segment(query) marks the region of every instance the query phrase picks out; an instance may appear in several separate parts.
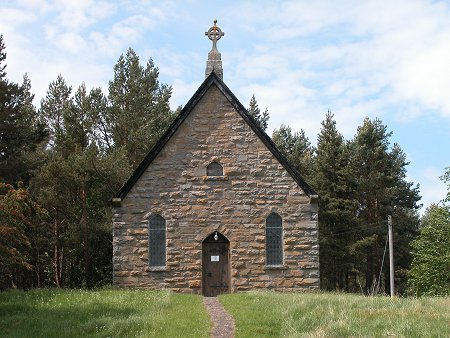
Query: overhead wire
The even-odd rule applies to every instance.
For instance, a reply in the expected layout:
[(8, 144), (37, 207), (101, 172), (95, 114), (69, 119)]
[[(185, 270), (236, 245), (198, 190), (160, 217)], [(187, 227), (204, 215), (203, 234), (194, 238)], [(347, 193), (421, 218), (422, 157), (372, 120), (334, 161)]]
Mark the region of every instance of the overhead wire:
[(368, 227), (364, 225), (365, 226), (358, 227), (354, 227), (351, 229), (343, 231), (335, 232), (334, 233), (332, 232), (327, 233), (328, 236), (337, 236), (345, 234), (360, 232), (373, 230), (377, 230), (385, 227), (383, 226), (385, 225), (380, 225)]

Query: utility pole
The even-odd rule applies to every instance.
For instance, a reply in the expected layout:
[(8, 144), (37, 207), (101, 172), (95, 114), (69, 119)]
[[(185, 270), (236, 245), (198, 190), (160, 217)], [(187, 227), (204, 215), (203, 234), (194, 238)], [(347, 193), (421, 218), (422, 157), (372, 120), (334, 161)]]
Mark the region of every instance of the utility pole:
[(392, 221), (392, 217), (390, 214), (388, 217), (388, 227), (389, 247), (389, 252), (390, 272), (390, 296), (394, 298), (394, 267), (393, 246), (393, 234)]

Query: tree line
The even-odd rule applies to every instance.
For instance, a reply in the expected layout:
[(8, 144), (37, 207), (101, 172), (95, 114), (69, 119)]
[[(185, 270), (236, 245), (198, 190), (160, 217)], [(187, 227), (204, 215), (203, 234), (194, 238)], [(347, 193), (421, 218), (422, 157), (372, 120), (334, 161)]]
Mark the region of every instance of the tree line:
[[(83, 82), (75, 91), (61, 75), (51, 82), (39, 108), (34, 107), (30, 81), (25, 73), (22, 85), (7, 80), (5, 43), (0, 36), (0, 289), (15, 287), (24, 288), (53, 286), (62, 287), (94, 287), (112, 283), (112, 233), (110, 200), (170, 124), (179, 111), (170, 110), (171, 87), (158, 81), (158, 69), (151, 59), (143, 66), (132, 48), (118, 58), (106, 95), (100, 88), (88, 90)], [(332, 114), (328, 112), (320, 130), (317, 147), (313, 147), (303, 131), (295, 132), (283, 125), (274, 131), (272, 139), (294, 167), (319, 193), (320, 264), (322, 288), (367, 293), (388, 292), (388, 271), (383, 259), (388, 214), (393, 216), (397, 283), (400, 293), (405, 290), (407, 277), (411, 264), (411, 243), (417, 236), (421, 225), (418, 213), (419, 189), (406, 180), (406, 158), (399, 145), (389, 143), (390, 133), (380, 120), (364, 120), (352, 140), (345, 140), (338, 131)], [(263, 130), (267, 129), (269, 114), (266, 108), (262, 113), (254, 95), (249, 104), (248, 112)]]
[(6, 76), (6, 54), (4, 40), (0, 37), (0, 213), (0, 289), (15, 287), (23, 288), (53, 286), (62, 287), (92, 287), (112, 283), (112, 236), (110, 199), (119, 189), (173, 119), (177, 112), (170, 109), (171, 87), (160, 83), (158, 79), (158, 70), (151, 59), (143, 67), (132, 48), (118, 58), (106, 96), (99, 87), (88, 91), (84, 83), (74, 91), (61, 75), (51, 82), (38, 110), (33, 104), (30, 81), (25, 73), (22, 85), (9, 81)]
[[(429, 207), (421, 219), (418, 212), (420, 205), (419, 186), (406, 180), (407, 166), (406, 155), (398, 144), (391, 145), (390, 138), (392, 134), (380, 119), (364, 119), (352, 139), (346, 140), (338, 130), (333, 114), (328, 110), (321, 125), (321, 129), (317, 137), (317, 146), (313, 147), (303, 129), (294, 133), (289, 126), (283, 125), (272, 133), (272, 139), (277, 147), (294, 167), (319, 194), (319, 229), (321, 289), (370, 294), (389, 293), (389, 270), (387, 254), (387, 219), (390, 214), (394, 222), (394, 263), (396, 292), (402, 294), (415, 294), (450, 295), (450, 166), (441, 179), (448, 183), (448, 194), (444, 200)], [(262, 113), (253, 95), (248, 111), (262, 129), (266, 130), (269, 117), (267, 109)]]
[(386, 253), (387, 223), (388, 215), (392, 215), (394, 222), (394, 258), (398, 291), (403, 292), (406, 286), (406, 276), (411, 263), (410, 243), (417, 235), (420, 223), (418, 211), (420, 198), (418, 186), (406, 180), (406, 156), (397, 143), (390, 147), (389, 137), (392, 135), (380, 119), (371, 120), (366, 118), (358, 128), (353, 139), (347, 140), (338, 132), (332, 112), (327, 112), (317, 139), (317, 147), (312, 147), (304, 132), (293, 133), (289, 127), (282, 126), (274, 132), (273, 139), (278, 146), (318, 192), (319, 196), (319, 226), (321, 287), (330, 290), (341, 290), (371, 294), (382, 292), (389, 293), (389, 276)]

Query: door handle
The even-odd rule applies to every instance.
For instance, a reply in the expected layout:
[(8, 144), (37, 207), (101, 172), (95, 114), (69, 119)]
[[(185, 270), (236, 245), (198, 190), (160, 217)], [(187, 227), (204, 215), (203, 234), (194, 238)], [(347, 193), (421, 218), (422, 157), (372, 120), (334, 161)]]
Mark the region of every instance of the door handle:
[(208, 277), (211, 277), (212, 276), (211, 272), (209, 272), (205, 275)]

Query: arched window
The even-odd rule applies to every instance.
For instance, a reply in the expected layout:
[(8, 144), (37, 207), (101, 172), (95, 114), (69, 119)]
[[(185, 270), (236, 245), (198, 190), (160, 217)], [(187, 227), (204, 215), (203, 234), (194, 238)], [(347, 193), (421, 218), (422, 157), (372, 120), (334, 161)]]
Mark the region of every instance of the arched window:
[(282, 218), (276, 213), (271, 213), (266, 219), (266, 265), (275, 266), (282, 265), (283, 263), (282, 226)]
[(207, 176), (223, 176), (223, 168), (220, 164), (216, 162), (211, 162), (207, 167)]
[(156, 214), (150, 218), (149, 223), (149, 263), (150, 267), (162, 267), (166, 265), (166, 226), (164, 218), (158, 214)]

